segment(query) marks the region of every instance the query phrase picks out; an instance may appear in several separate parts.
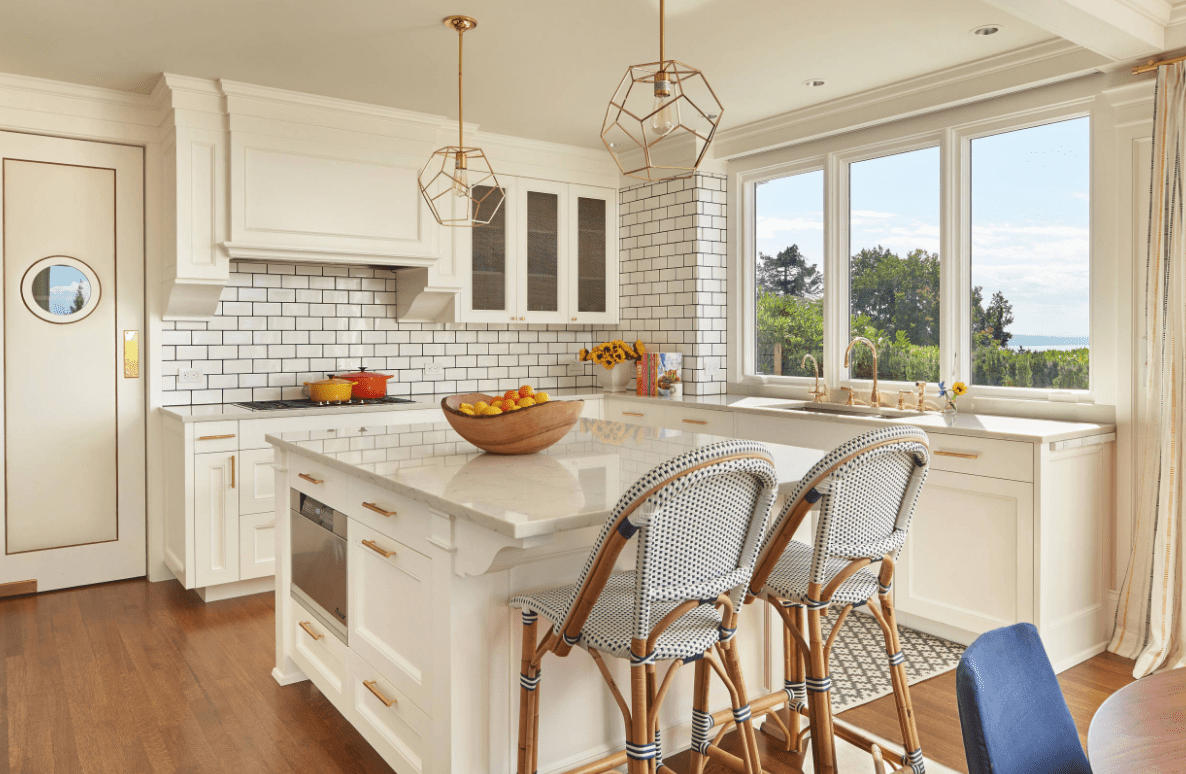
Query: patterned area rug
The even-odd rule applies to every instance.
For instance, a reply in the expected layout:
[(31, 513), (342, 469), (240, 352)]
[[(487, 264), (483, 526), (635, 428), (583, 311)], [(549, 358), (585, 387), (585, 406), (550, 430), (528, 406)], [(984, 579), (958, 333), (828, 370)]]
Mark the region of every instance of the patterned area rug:
[[(834, 713), (838, 713), (892, 693), (888, 660), (880, 627), (871, 616), (854, 611), (847, 619), (834, 644), (830, 663), (833, 682), (832, 700)], [(911, 685), (954, 669), (966, 646), (899, 625), (899, 637), (905, 657), (906, 672)], [(836, 615), (824, 619), (825, 638), (836, 620)]]

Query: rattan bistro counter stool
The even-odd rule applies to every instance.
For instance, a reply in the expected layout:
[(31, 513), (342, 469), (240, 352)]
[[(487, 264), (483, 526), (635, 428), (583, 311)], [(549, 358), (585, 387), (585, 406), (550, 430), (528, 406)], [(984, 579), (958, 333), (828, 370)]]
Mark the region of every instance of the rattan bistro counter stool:
[[(800, 482), (774, 520), (764, 540), (746, 601), (761, 599), (772, 605), (784, 622), (784, 690), (752, 701), (754, 716), (768, 715), (785, 733), (788, 751), (799, 751), (810, 733), (814, 771), (821, 774), (836, 772), (834, 735), (871, 752), (877, 772), (885, 772), (884, 758), (900, 758), (902, 766), (894, 771), (923, 774), (924, 769), (891, 596), (895, 560), (904, 545), (915, 505), (929, 469), (928, 436), (916, 427), (898, 426), (875, 430), (848, 441), (825, 456)], [(883, 632), (905, 753), (892, 751), (855, 732), (833, 725), (830, 695), (829, 657), (833, 643), (852, 608), (873, 602), (868, 606)], [(813, 548), (791, 539), (809, 511), (818, 504), (819, 510)], [(832, 608), (840, 611), (826, 642), (822, 634), (821, 617)], [(790, 708), (787, 724), (774, 712), (784, 703)], [(705, 757), (694, 755), (694, 773), (702, 773)], [(809, 717), (810, 727), (800, 730), (801, 714)], [(880, 561), (880, 571), (875, 574), (869, 566)]]
[[(523, 630), (519, 728), (519, 774), (536, 772), (542, 659), (547, 652), (566, 657), (575, 644), (589, 651), (622, 712), (626, 730), (626, 749), (578, 769), (583, 774), (608, 771), (626, 763), (630, 774), (648, 774), (671, 770), (663, 765), (657, 715), (679, 666), (695, 661), (698, 678), (713, 669), (731, 694), (732, 718), (744, 743), (743, 760), (719, 751), (751, 774), (760, 770), (756, 740), (734, 642), (737, 613), (749, 583), (765, 526), (776, 496), (777, 478), (767, 448), (749, 441), (727, 441), (696, 449), (653, 469), (636, 482), (613, 509), (576, 584), (512, 598), (508, 604), (522, 610)], [(607, 656), (630, 660), (631, 683), (629, 704), (618, 689), (603, 658)], [(614, 574), (614, 563), (631, 539), (637, 539), (636, 570)], [(536, 641), (539, 615), (553, 623), (542, 640)], [(671, 661), (661, 684), (657, 681), (656, 662)]]

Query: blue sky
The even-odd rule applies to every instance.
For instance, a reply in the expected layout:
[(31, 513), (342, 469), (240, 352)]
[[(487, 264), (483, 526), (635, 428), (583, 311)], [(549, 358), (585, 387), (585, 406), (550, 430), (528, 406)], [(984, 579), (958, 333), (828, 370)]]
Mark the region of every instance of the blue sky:
[[(1089, 126), (1086, 117), (978, 139), (972, 141), (972, 282), (983, 286), (986, 300), (999, 289), (1012, 304), (1015, 321), (1010, 330), (1013, 334), (1088, 337), (1089, 175)], [(901, 254), (916, 248), (939, 252), (940, 149), (930, 148), (851, 164), (851, 252), (879, 244)], [(814, 172), (765, 183), (759, 187), (756, 229), (759, 252), (772, 255), (793, 242), (818, 266), (823, 252), (823, 172)]]

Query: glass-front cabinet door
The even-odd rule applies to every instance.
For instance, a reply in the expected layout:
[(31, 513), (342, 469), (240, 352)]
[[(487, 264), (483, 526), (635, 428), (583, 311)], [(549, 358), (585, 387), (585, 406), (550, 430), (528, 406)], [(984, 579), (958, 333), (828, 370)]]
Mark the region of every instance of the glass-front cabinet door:
[(567, 239), (568, 219), (567, 196), (569, 185), (533, 180), (520, 180), (518, 193), (519, 205), (519, 229), (518, 298), (519, 322), (563, 323), (567, 304), (568, 243)]
[(619, 315), (618, 304), (618, 246), (615, 201), (616, 191), (588, 186), (570, 185), (568, 198), (569, 216), (569, 264), (571, 271), (568, 286), (568, 323), (617, 323)]
[[(517, 235), (516, 220), (517, 202), (513, 182), (499, 178), (499, 182), (506, 192), (503, 203), (489, 224), (457, 229), (456, 237), (461, 245), (468, 248), (467, 280), (463, 295), (466, 320), (478, 322), (509, 322), (517, 320), (518, 310), (516, 303), (516, 243)], [(475, 196), (480, 197), (489, 193), (489, 187), (475, 186)]]

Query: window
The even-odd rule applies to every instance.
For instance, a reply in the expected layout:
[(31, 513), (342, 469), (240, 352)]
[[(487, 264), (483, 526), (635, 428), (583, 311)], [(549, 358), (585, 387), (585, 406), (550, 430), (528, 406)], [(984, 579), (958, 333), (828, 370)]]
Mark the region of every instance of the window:
[(812, 365), (801, 367), (805, 354), (813, 354), (822, 369), (824, 355), (823, 342), (824, 249), (823, 226), (823, 171), (812, 171), (758, 183), (754, 189), (754, 230), (757, 252), (754, 263), (756, 372), (765, 375), (813, 375)]
[[(937, 382), (940, 377), (940, 150), (933, 147), (855, 162), (849, 165), (849, 324), (851, 337), (866, 337), (878, 348), (878, 375), (883, 380)], [(873, 361), (869, 348), (853, 347), (850, 372), (853, 378), (872, 379)]]
[(1089, 388), (1089, 183), (1089, 123), (1086, 117), (978, 138), (971, 141), (971, 319), (972, 385), (1082, 390)]

